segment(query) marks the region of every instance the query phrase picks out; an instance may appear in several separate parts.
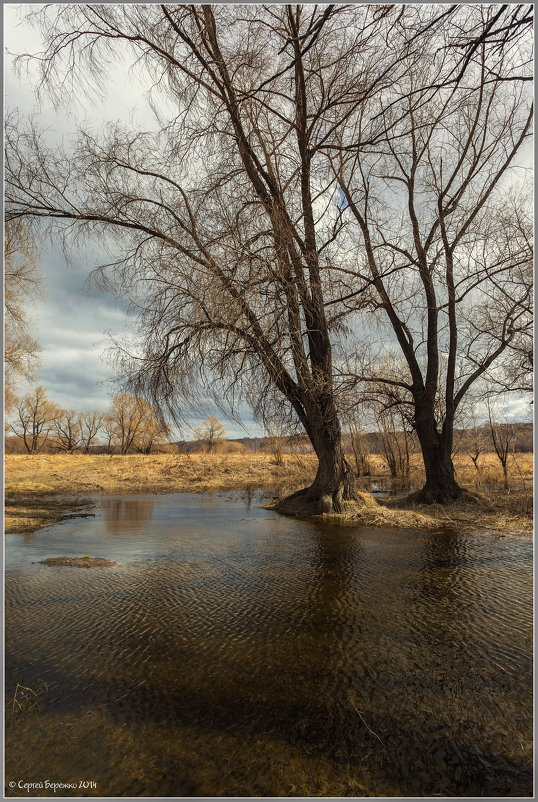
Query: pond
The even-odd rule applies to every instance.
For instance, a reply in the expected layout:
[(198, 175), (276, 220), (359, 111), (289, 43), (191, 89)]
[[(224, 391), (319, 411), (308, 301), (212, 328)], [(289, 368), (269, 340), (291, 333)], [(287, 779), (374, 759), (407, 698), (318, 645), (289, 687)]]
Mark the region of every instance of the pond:
[[(6, 781), (16, 784), (7, 795), (29, 796), (23, 783), (35, 783), (31, 795), (50, 796), (44, 781), (69, 784), (55, 794), (78, 796), (531, 796), (532, 788), (532, 544), (529, 539), (478, 534), (367, 529), (285, 518), (234, 495), (107, 496), (96, 500), (95, 518), (77, 519), (29, 535), (6, 535), (5, 566), (6, 638)], [(113, 568), (91, 569), (41, 565), (41, 559), (64, 555), (89, 555), (117, 561)]]

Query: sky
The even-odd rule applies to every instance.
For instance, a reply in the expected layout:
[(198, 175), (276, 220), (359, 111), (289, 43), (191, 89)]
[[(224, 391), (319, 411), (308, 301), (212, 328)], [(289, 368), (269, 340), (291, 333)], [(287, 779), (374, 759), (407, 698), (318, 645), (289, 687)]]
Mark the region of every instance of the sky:
[[(105, 411), (118, 387), (114, 383), (114, 372), (106, 354), (112, 343), (108, 333), (117, 335), (129, 330), (125, 311), (111, 295), (86, 286), (89, 272), (101, 263), (102, 255), (90, 249), (73, 257), (73, 266), (67, 263), (60, 249), (46, 239), (39, 246), (40, 269), (44, 280), (45, 298), (30, 303), (29, 312), (34, 334), (41, 347), (41, 365), (35, 383), (20, 385), (24, 393), (39, 383), (45, 387), (50, 398), (64, 408), (83, 410), (97, 408)], [(78, 119), (89, 120), (92, 125), (132, 116), (149, 124), (151, 119), (145, 105), (143, 91), (126, 70), (116, 69), (107, 84), (105, 100), (91, 99), (91, 107), (86, 104), (57, 111), (45, 99), (38, 105), (33, 86), (34, 76), (18, 76), (13, 69), (13, 58), (8, 53), (37, 52), (41, 49), (41, 36), (21, 20), (21, 6), (7, 3), (4, 8), (5, 83), (4, 92), (6, 112), (15, 107), (28, 114), (38, 112), (42, 124), (50, 129), (50, 136), (58, 140), (72, 131)], [(241, 412), (244, 428), (229, 420), (209, 401), (202, 417), (191, 419), (192, 427), (198, 426), (206, 415), (215, 414), (224, 423), (228, 438), (263, 435), (263, 431), (247, 408)], [(187, 427), (174, 433), (181, 439), (192, 439), (192, 430)], [(27, 8), (22, 6), (23, 16)]]
[[(104, 410), (118, 387), (114, 385), (114, 372), (105, 354), (111, 343), (109, 333), (118, 335), (126, 331), (126, 314), (120, 303), (107, 293), (86, 287), (89, 271), (100, 264), (102, 258), (97, 249), (89, 249), (75, 256), (73, 266), (68, 265), (60, 249), (45, 239), (40, 245), (40, 266), (45, 285), (46, 299), (32, 304), (31, 315), (34, 333), (41, 346), (41, 365), (35, 384), (43, 384), (50, 398), (65, 408), (81, 410), (97, 408)], [(144, 88), (119, 65), (107, 83), (104, 100), (91, 99), (91, 103), (70, 106), (57, 112), (45, 98), (38, 106), (33, 86), (36, 76), (17, 76), (13, 70), (12, 57), (8, 54), (5, 59), (5, 111), (17, 106), (24, 114), (38, 112), (42, 124), (50, 128), (50, 136), (58, 140), (73, 130), (77, 122), (86, 119), (92, 124), (131, 117), (142, 122), (145, 127), (152, 124), (151, 113), (145, 103)], [(4, 5), (4, 43), (7, 53), (38, 52), (41, 48), (40, 35), (20, 20), (29, 6)], [(223, 422), (229, 437), (261, 436), (264, 432), (247, 408), (241, 412), (244, 428), (229, 420), (209, 402), (203, 416), (215, 413)], [(508, 418), (526, 420), (530, 417), (528, 400), (512, 397), (506, 400), (505, 413)], [(176, 437), (188, 439), (192, 438), (192, 430), (176, 431)], [(192, 419), (192, 427), (199, 425), (202, 418)]]

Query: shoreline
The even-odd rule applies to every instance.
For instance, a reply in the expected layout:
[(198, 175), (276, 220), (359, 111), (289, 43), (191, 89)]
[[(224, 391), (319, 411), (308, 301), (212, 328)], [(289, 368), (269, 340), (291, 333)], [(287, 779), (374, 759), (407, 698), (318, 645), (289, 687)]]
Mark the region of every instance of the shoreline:
[[(263, 492), (269, 506), (312, 482), (318, 464), (314, 455), (284, 455), (279, 461), (265, 453), (245, 454), (149, 455), (7, 455), (5, 459), (5, 532), (9, 534), (32, 532), (77, 517), (90, 517), (97, 496), (147, 494), (237, 492), (247, 497)], [(526, 485), (532, 478), (532, 461), (520, 477), (513, 477), (521, 486), (506, 491), (495, 481), (480, 487), (472, 484), (473, 473), (466, 473), (463, 464), (457, 477), (461, 485), (480, 492), (479, 502), (460, 501), (447, 505), (412, 504), (407, 499), (407, 493), (421, 485), (421, 475), (416, 470), (412, 473), (409, 491), (374, 497), (369, 490), (377, 486), (391, 487), (390, 479), (377, 463), (371, 476), (357, 480), (358, 503), (349, 503), (342, 515), (323, 515), (323, 520), (344, 525), (423, 529), (457, 529), (467, 532), (484, 530), (505, 534), (532, 535), (532, 488)], [(489, 477), (487, 465), (483, 477)]]
[[(391, 495), (375, 499), (371, 494), (360, 492), (360, 503), (347, 502), (344, 513), (297, 517), (346, 526), (378, 528), (426, 530), (430, 531), (452, 529), (469, 534), (480, 532), (502, 536), (515, 536), (529, 538), (533, 536), (533, 521), (532, 516), (506, 511), (511, 497), (517, 496), (518, 491), (509, 492), (499, 505), (486, 499), (481, 503), (457, 502), (450, 505), (424, 505), (408, 504), (404, 495)], [(74, 496), (69, 494), (49, 493), (26, 495), (11, 494), (5, 498), (5, 534), (27, 534), (77, 518), (95, 517), (92, 510), (98, 502), (95, 496), (169, 495), (175, 493), (239, 493), (247, 497), (255, 493), (264, 495), (268, 498), (267, 509), (273, 509), (279, 504), (277, 499), (269, 500), (273, 489), (265, 487), (251, 488), (238, 488), (222, 487), (209, 490), (187, 488), (163, 490), (153, 490), (146, 488), (125, 489), (121, 492), (113, 491)]]

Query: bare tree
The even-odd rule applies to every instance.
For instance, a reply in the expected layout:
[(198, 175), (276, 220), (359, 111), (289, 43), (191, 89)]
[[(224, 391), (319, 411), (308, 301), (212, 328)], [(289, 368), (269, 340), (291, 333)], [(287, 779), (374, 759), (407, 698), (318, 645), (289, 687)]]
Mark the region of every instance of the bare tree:
[(96, 439), (99, 432), (102, 430), (104, 422), (104, 414), (98, 410), (90, 410), (81, 412), (81, 442), (83, 445), (85, 453), (89, 453), (92, 445)]
[(103, 416), (102, 425), (108, 439), (108, 449), (117, 448), (120, 454), (124, 455), (132, 451), (149, 454), (156, 445), (165, 443), (169, 434), (169, 427), (155, 408), (143, 398), (127, 393), (118, 393), (112, 399), (109, 414)]
[(225, 439), (226, 433), (224, 425), (221, 422), (216, 416), (211, 415), (204, 420), (200, 427), (197, 427), (194, 431), (197, 440), (201, 442), (210, 453), (216, 449), (218, 442)]
[(404, 417), (401, 413), (401, 407), (392, 407), (387, 409), (382, 409), (379, 414), (379, 421), (381, 425), (380, 433), (384, 457), (392, 479), (405, 483), (409, 480), (410, 464), (410, 451), (409, 434), (406, 429)]
[[(486, 240), (487, 265), (461, 284), (457, 271), (474, 256), (473, 239), (491, 210), (490, 197), (528, 133), (530, 120), (522, 121), (523, 98), (502, 96), (502, 64), (486, 62), (484, 43), (479, 55), (488, 67), (488, 80), (454, 90), (415, 93), (415, 86), (431, 85), (431, 71), (446, 75), (452, 52), (437, 30), (430, 53), (420, 37), (437, 12), (408, 6), (199, 6), (131, 5), (45, 7), (35, 14), (45, 38), (45, 53), (39, 56), (44, 86), (61, 96), (67, 84), (78, 80), (95, 86), (116, 54), (134, 59), (154, 82), (150, 95), (159, 120), (158, 130), (144, 133), (115, 124), (102, 136), (81, 132), (71, 154), (47, 147), (39, 131), (23, 130), (17, 119), (7, 124), (6, 195), (10, 217), (38, 218), (90, 235), (101, 233), (115, 239), (122, 255), (100, 277), (129, 299), (139, 321), (139, 340), (122, 361), (129, 389), (179, 418), (189, 404), (211, 395), (224, 408), (234, 410), (238, 396), (249, 401), (262, 420), (275, 387), (310, 439), (320, 462), (314, 484), (282, 504), (282, 510), (341, 511), (343, 498), (354, 497), (354, 476), (342, 450), (335, 371), (353, 327), (344, 319), (358, 310), (354, 298), (386, 312), (411, 371), (405, 387), (415, 400), (417, 429), (427, 464), (427, 499), (458, 495), (450, 457), (455, 398), (447, 388), (444, 434), (439, 433), (433, 410), (437, 404), (440, 318), (449, 329), (447, 387), (452, 386), (457, 358), (474, 367), (462, 372), (456, 394), (510, 344), (523, 323), (507, 301), (497, 345), (484, 356), (481, 337), (491, 333), (491, 325), (467, 340), (469, 353), (459, 353), (454, 321), (455, 302), (471, 300), (478, 276), (499, 275)], [(386, 201), (395, 186), (405, 190), (395, 211)], [(395, 232), (386, 226), (400, 221), (402, 210), (408, 213), (408, 229)], [(359, 247), (348, 231), (356, 222), (363, 239)], [(465, 77), (481, 71), (475, 55)], [(391, 101), (408, 97), (404, 113)], [(418, 337), (410, 334), (411, 319), (419, 324)], [(438, 302), (438, 281), (449, 293)]]
[[(387, 321), (386, 335), (397, 343), (407, 367), (407, 377), (398, 380), (379, 371), (360, 373), (360, 380), (395, 387), (411, 398), (414, 408), (413, 422), (425, 460), (426, 482), (416, 499), (427, 502), (457, 499), (463, 492), (455, 480), (452, 458), (454, 423), (458, 407), (471, 387), (512, 353), (510, 348), (525, 339), (532, 329), (531, 300), (528, 277), (532, 262), (532, 249), (527, 236), (510, 237), (507, 232), (516, 232), (513, 209), (526, 202), (510, 198), (516, 157), (531, 134), (532, 104), (523, 84), (506, 83), (503, 79), (517, 55), (507, 56), (482, 43), (466, 69), (465, 82), (431, 93), (431, 86), (454, 64), (455, 52), (440, 41), (436, 59), (408, 62), (407, 74), (393, 89), (393, 98), (405, 98), (405, 115), (400, 104), (378, 105), (377, 118), (383, 120), (386, 136), (373, 147), (363, 142), (366, 112), (350, 121), (333, 163), (345, 201), (346, 216), (354, 221), (365, 256), (363, 260), (355, 243), (359, 263), (349, 287), (348, 304), (357, 296), (364, 305), (366, 288), (370, 293), (370, 308)], [(495, 7), (482, 7), (481, 23), (484, 31)]]
[[(124, 255), (107, 274), (122, 296), (128, 295), (141, 323), (136, 361), (127, 359), (131, 390), (164, 407), (177, 418), (187, 403), (210, 393), (223, 407), (234, 410), (237, 396), (248, 399), (262, 419), (269, 388), (276, 387), (310, 438), (320, 463), (314, 483), (289, 503), (315, 512), (341, 509), (342, 498), (354, 497), (353, 475), (342, 449), (333, 378), (333, 343), (342, 309), (330, 302), (338, 296), (339, 278), (331, 272), (341, 220), (335, 181), (322, 150), (346, 117), (384, 86), (389, 86), (400, 63), (399, 9), (391, 6), (286, 6), (76, 5), (37, 13), (47, 48), (40, 60), (44, 85), (61, 96), (67, 82), (77, 79), (95, 84), (114, 54), (134, 57), (155, 81), (152, 100), (160, 116), (160, 130), (146, 134), (111, 125), (105, 139), (81, 133), (73, 157), (48, 150), (37, 132), (23, 134), (17, 124), (8, 125), (7, 192), (10, 214), (66, 221), (87, 232), (106, 232), (117, 237)], [(391, 31), (394, 48), (379, 49)]]
[(135, 450), (140, 453), (149, 454), (155, 449), (168, 444), (168, 440), (170, 435), (170, 426), (163, 420), (154, 407), (144, 400), (140, 398), (141, 407), (144, 413), (134, 441)]
[(35, 375), (39, 359), (39, 345), (32, 335), (28, 307), (31, 301), (41, 296), (43, 291), (42, 280), (38, 266), (35, 244), (23, 220), (11, 220), (6, 223), (4, 234), (4, 300), (5, 322), (4, 358), (5, 370), (5, 409), (9, 412), (16, 406), (17, 380), (22, 379), (31, 380)]
[(73, 453), (82, 442), (81, 419), (81, 414), (73, 409), (61, 409), (54, 421), (53, 430), (58, 448), (67, 453)]
[(107, 454), (112, 455), (114, 452), (114, 443), (117, 429), (116, 424), (112, 416), (106, 413), (103, 417), (102, 426), (105, 436), (105, 450)]
[(478, 419), (476, 401), (471, 402), (469, 398), (465, 409), (460, 408), (460, 422), (459, 453), (466, 454), (470, 458), (479, 477), (481, 476), (481, 467), (479, 463), (479, 457), (483, 454), (491, 449), (491, 440), (488, 429), (487, 424), (480, 424)]
[(17, 419), (10, 426), (14, 433), (23, 440), (27, 452), (31, 454), (37, 453), (43, 449), (56, 420), (61, 412), (60, 406), (48, 400), (45, 389), (39, 385), (34, 391), (26, 395), (19, 403), (17, 407)]
[[(532, 82), (532, 55), (528, 47), (533, 31), (533, 4), (496, 4), (485, 16), (482, 9), (464, 8), (459, 4), (453, 4), (428, 23), (428, 28), (434, 30), (441, 24), (446, 27), (447, 22), (456, 22), (449, 46), (458, 52), (458, 58), (441, 81), (434, 84), (432, 88), (441, 88), (449, 86), (457, 86), (464, 77), (468, 69), (472, 68), (474, 59), (485, 45), (498, 54), (508, 54), (509, 50), (514, 50), (523, 41), (527, 46), (527, 59), (518, 58), (509, 73), (503, 76), (503, 80)], [(499, 76), (493, 65), (490, 73), (495, 77)], [(462, 12), (468, 16), (462, 25)], [(419, 35), (424, 35), (427, 29), (422, 29)]]
[(487, 450), (489, 443), (489, 439), (487, 436), (483, 426), (478, 426), (476, 425), (466, 433), (466, 444), (467, 452), (478, 474), (480, 474), (480, 468), (478, 462), (479, 456)]
[(350, 395), (342, 394), (340, 401), (340, 412), (344, 427), (349, 431), (349, 440), (354, 459), (356, 474), (359, 477), (369, 476), (371, 472), (368, 449), (363, 424), (363, 420), (367, 417), (365, 413), (364, 404), (357, 400), (356, 393)]
[(489, 427), (493, 444), (494, 450), (501, 464), (503, 475), (503, 485), (505, 490), (509, 489), (508, 476), (508, 459), (513, 450), (516, 439), (516, 431), (514, 425), (506, 421), (502, 423), (498, 421), (498, 416), (495, 411), (493, 401), (488, 397), (487, 402)]
[(148, 405), (140, 398), (127, 393), (120, 393), (113, 396), (105, 427), (109, 434), (109, 439), (112, 445), (116, 446), (122, 456), (136, 449), (136, 439), (148, 415)]

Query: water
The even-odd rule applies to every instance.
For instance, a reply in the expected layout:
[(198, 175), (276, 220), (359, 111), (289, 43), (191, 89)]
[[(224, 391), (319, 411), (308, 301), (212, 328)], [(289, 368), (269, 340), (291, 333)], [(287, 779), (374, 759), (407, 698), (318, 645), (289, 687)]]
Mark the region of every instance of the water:
[[(108, 497), (98, 500), (95, 518), (78, 519), (28, 535), (6, 535), (6, 780), (18, 784), (6, 794), (28, 796), (19, 783), (73, 783), (55, 795), (140, 796), (416, 796), (532, 796), (532, 543), (523, 538), (350, 528), (287, 519), (231, 496), (178, 494), (162, 496)], [(102, 556), (118, 562), (114, 568), (93, 570), (39, 565), (40, 559), (68, 554)], [(51, 795), (38, 785), (31, 794)]]

